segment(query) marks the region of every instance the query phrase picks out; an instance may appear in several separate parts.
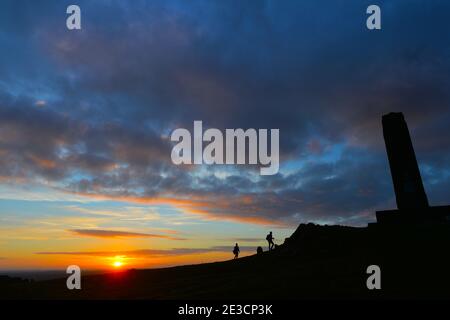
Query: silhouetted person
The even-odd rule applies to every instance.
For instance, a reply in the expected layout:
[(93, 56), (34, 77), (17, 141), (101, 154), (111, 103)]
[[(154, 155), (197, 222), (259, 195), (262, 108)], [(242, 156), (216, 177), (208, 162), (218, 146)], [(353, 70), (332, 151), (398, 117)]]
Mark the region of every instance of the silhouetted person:
[(237, 259), (240, 252), (240, 247), (239, 249), (238, 243), (236, 243), (234, 248), (233, 250), (234, 256), (235, 254), (234, 259)]
[(258, 246), (257, 249), (257, 254), (262, 254), (263, 252), (263, 250), (261, 246)]
[(269, 250), (270, 252), (274, 247), (275, 246), (274, 241), (273, 243), (274, 238), (272, 234), (272, 231), (270, 231), (270, 232), (266, 237), (267, 242), (268, 240)]

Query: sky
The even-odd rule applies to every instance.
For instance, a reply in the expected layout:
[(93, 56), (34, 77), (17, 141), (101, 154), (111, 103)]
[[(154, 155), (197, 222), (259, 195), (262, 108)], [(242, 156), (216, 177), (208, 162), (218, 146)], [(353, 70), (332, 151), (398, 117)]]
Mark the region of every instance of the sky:
[[(271, 230), (279, 244), (301, 223), (338, 224), (362, 227), (375, 220), (374, 211), (395, 208), (395, 199), (381, 131), (381, 115), (390, 112), (403, 112), (408, 123), (430, 205), (447, 204), (450, 197), (450, 44), (448, 40), (450, 2), (434, 0), (360, 1), (181, 0), (123, 1), (8, 1), (0, 2), (0, 269), (53, 269), (75, 264), (88, 269), (109, 269), (119, 262), (123, 267), (148, 268), (231, 259), (233, 243), (239, 242), (243, 255), (255, 253), (257, 245), (265, 246), (265, 235)], [(280, 128), (280, 171), (274, 176), (261, 176), (255, 165), (177, 166), (172, 163), (170, 133), (177, 128), (192, 129), (194, 120), (202, 120), (204, 128)], [(370, 31), (366, 28), (366, 7), (378, 3), (382, 13), (382, 30)], [(81, 7), (82, 29), (69, 31), (66, 27), (66, 7), (72, 3)]]

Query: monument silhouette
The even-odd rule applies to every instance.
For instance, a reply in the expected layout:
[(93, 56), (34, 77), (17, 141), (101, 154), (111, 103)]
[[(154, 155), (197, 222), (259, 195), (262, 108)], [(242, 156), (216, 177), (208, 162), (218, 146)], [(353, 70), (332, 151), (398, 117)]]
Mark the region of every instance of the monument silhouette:
[(376, 211), (377, 225), (401, 225), (430, 223), (435, 224), (449, 223), (450, 210), (450, 206), (429, 206), (427, 196), (423, 185), (421, 176), (408, 128), (407, 124), (402, 113), (395, 113), (393, 112), (382, 116), (383, 134), (392, 178), (396, 197), (397, 210)]

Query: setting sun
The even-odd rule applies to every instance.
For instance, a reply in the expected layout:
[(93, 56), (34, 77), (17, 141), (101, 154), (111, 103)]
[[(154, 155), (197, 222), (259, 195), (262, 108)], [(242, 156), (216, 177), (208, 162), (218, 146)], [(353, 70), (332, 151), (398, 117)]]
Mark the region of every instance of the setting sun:
[(122, 256), (116, 256), (112, 258), (113, 262), (112, 261), (112, 266), (115, 268), (119, 268), (123, 266), (124, 265), (123, 260), (124, 257)]

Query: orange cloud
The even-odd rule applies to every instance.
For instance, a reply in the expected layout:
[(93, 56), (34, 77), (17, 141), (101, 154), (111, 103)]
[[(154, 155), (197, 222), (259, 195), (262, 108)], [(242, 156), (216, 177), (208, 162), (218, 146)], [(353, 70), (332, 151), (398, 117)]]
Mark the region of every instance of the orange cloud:
[[(41, 255), (65, 255), (88, 256), (131, 256), (135, 257), (154, 256), (184, 255), (191, 255), (214, 252), (232, 252), (229, 250), (233, 247), (227, 246), (212, 246), (214, 247), (200, 248), (182, 248), (160, 249), (143, 249), (139, 250), (117, 251), (53, 251), (37, 252), (34, 254)], [(252, 252), (256, 250), (256, 247), (250, 246), (240, 246), (241, 251)]]
[[(251, 195), (245, 195), (229, 198), (230, 197), (209, 196), (209, 198), (196, 196), (191, 196), (187, 199), (164, 197), (145, 197), (116, 195), (109, 195), (88, 193), (76, 192), (75, 194), (92, 198), (99, 200), (110, 200), (135, 203), (138, 204), (167, 204), (183, 210), (189, 213), (202, 215), (205, 218), (211, 220), (219, 220), (253, 224), (268, 226), (287, 227), (288, 225), (281, 221), (275, 220), (260, 216), (255, 216), (258, 212), (264, 210), (256, 205)], [(241, 215), (232, 213), (239, 207)], [(242, 215), (242, 211), (248, 213), (248, 216)]]
[(131, 232), (112, 230), (90, 229), (71, 229), (70, 232), (80, 235), (85, 236), (104, 238), (144, 238), (142, 237), (149, 238), (160, 238), (172, 240), (185, 240), (187, 239), (168, 236), (169, 235), (153, 234), (143, 233)]
[(52, 161), (52, 160), (41, 158), (31, 154), (27, 156), (36, 164), (41, 167), (48, 169), (52, 169), (56, 167), (57, 166), (56, 162)]

